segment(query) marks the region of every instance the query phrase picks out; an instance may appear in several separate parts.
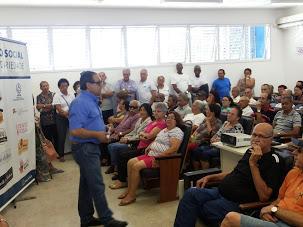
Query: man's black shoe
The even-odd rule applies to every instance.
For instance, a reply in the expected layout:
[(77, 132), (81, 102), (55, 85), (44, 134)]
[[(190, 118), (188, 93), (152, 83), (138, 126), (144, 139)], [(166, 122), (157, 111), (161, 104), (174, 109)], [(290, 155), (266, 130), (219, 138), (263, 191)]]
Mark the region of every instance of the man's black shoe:
[(98, 226), (105, 224), (98, 218), (93, 217), (91, 221), (85, 224), (81, 224), (81, 227), (85, 227), (96, 226)]
[(124, 227), (128, 225), (128, 223), (124, 221), (121, 221), (113, 219), (107, 223), (104, 227)]

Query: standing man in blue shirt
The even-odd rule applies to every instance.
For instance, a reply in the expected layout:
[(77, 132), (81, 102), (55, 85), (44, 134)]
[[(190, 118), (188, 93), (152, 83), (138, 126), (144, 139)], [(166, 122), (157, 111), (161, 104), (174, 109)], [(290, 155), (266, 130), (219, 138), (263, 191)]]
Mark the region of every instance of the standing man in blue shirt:
[[(127, 226), (127, 222), (124, 222), (116, 220), (112, 217), (112, 212), (108, 207), (107, 201), (105, 195), (105, 188), (100, 169), (100, 157), (101, 153), (99, 147), (99, 142), (107, 142), (107, 135), (105, 131), (105, 126), (100, 108), (98, 104), (101, 91), (101, 80), (95, 72), (87, 71), (81, 72), (80, 83), (81, 93), (71, 104), (69, 115), (70, 130), (72, 145), (72, 150), (75, 160), (80, 168), (79, 198), (78, 199), (78, 210), (81, 221), (81, 227), (103, 225), (106, 227), (122, 227)], [(94, 211), (94, 204), (99, 218), (93, 217)]]
[(230, 92), (231, 86), (230, 80), (227, 78), (225, 78), (225, 70), (223, 69), (219, 69), (218, 72), (218, 79), (215, 80), (212, 85), (212, 90), (216, 91), (218, 94), (220, 98), (220, 100), (225, 96), (230, 96)]

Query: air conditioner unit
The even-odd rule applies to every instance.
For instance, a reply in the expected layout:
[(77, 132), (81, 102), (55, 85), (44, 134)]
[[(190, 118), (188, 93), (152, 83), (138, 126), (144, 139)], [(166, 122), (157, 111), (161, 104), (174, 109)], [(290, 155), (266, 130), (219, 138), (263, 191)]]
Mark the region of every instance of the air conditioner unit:
[(296, 26), (303, 25), (303, 13), (299, 14), (298, 14), (285, 17), (280, 18), (277, 22), (278, 27), (284, 29), (282, 28), (287, 28)]

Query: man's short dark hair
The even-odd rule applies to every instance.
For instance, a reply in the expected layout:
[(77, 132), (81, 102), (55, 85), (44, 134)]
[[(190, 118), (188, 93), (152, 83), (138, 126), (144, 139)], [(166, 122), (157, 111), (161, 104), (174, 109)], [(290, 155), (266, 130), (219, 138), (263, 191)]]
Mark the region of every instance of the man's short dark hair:
[(208, 105), (209, 111), (214, 113), (216, 118), (219, 119), (220, 117), (221, 111), (221, 107), (219, 105), (215, 104), (210, 104)]
[(80, 89), (83, 90), (87, 90), (86, 82), (87, 84), (87, 82), (91, 82), (93, 81), (93, 77), (96, 73), (97, 72), (89, 71), (84, 71), (80, 73)]
[(58, 84), (58, 88), (60, 88), (61, 84), (66, 83), (67, 83), (68, 87), (69, 85), (69, 81), (67, 79), (63, 78), (61, 78), (60, 80), (59, 78)]
[(221, 71), (225, 74), (225, 70), (223, 69), (219, 69), (218, 72)]
[(279, 85), (278, 88), (288, 89), (287, 88), (287, 86), (285, 85)]

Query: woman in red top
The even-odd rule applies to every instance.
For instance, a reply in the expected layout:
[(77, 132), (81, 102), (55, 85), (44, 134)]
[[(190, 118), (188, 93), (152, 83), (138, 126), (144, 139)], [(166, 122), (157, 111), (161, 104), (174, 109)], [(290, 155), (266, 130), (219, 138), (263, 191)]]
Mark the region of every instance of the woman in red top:
[(116, 180), (113, 184), (109, 186), (112, 189), (117, 189), (122, 188), (127, 186), (126, 180), (127, 176), (127, 163), (129, 159), (136, 157), (140, 155), (144, 154), (144, 150), (155, 139), (157, 135), (162, 129), (166, 128), (165, 117), (165, 116), (167, 112), (167, 106), (163, 103), (159, 102), (155, 107), (154, 116), (155, 120), (148, 124), (144, 130), (144, 131), (140, 133), (140, 141), (137, 147), (137, 149), (133, 150), (131, 149), (127, 151), (121, 152), (119, 152), (118, 159), (118, 175), (115, 176), (111, 179)]

